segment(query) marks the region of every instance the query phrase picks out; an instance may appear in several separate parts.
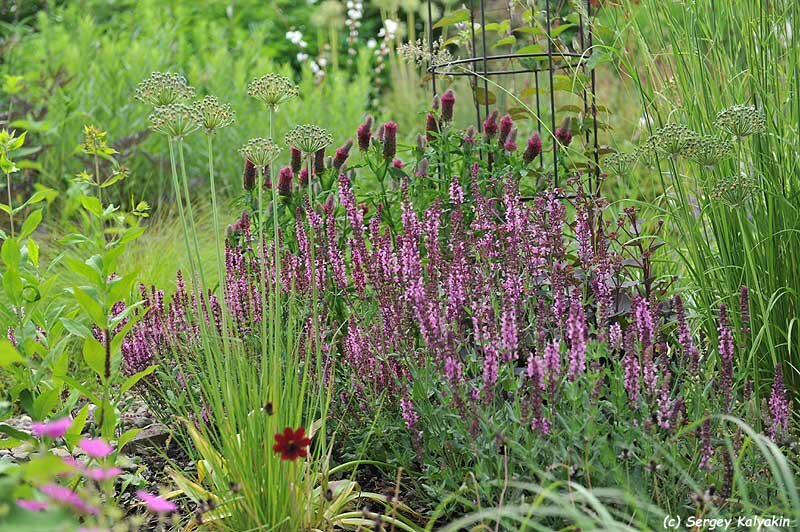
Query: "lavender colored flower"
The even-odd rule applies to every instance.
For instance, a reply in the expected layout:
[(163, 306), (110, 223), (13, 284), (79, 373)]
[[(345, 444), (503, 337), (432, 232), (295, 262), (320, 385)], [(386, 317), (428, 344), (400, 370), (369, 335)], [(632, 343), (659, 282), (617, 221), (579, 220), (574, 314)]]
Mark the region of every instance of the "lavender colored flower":
[(701, 469), (710, 471), (713, 467), (711, 462), (714, 452), (711, 441), (711, 426), (710, 421), (706, 413), (706, 418), (700, 428), (699, 434), (701, 445), (701, 455), (698, 467)]
[(622, 339), (623, 341), (622, 331), (621, 327), (619, 323), (614, 323), (609, 327), (608, 340), (608, 344), (609, 348), (615, 350), (619, 350), (622, 346)]
[(455, 101), (456, 101), (454, 93), (452, 89), (448, 89), (441, 97), (441, 120), (446, 123), (452, 121), (453, 117), (453, 112)]
[(149, 511), (155, 513), (170, 513), (177, 510), (177, 506), (170, 501), (162, 497), (148, 493), (142, 490), (138, 490), (136, 494), (139, 499), (142, 500)]
[(540, 136), (538, 132), (534, 132), (529, 138), (527, 142), (527, 147), (523, 154), (523, 160), (526, 164), (530, 164), (534, 159), (542, 153), (542, 141)]
[(400, 404), (403, 418), (405, 422), (408, 429), (413, 430), (419, 420), (419, 416), (415, 410), (412, 401), (405, 397), (400, 400)]
[(790, 404), (787, 396), (782, 373), (780, 366), (775, 369), (774, 379), (769, 400), (769, 407), (771, 423), (768, 429), (769, 437), (775, 440), (778, 435), (788, 431), (790, 419)]
[(733, 335), (728, 323), (727, 314), (725, 305), (720, 305), (718, 312), (718, 325), (719, 341), (718, 350), (721, 361), (720, 379), (718, 386), (724, 396), (724, 402), (729, 412), (733, 409), (733, 368), (734, 346)]
[(747, 286), (742, 286), (740, 290), (740, 295), (739, 300), (741, 325), (740, 332), (743, 334), (748, 334), (751, 332), (750, 323), (749, 296), (749, 290)]
[(640, 385), (640, 369), (639, 360), (635, 348), (635, 333), (633, 327), (629, 326), (626, 330), (624, 338), (624, 348), (625, 354), (623, 358), (622, 363), (624, 374), (624, 387), (627, 393), (632, 409), (636, 410), (638, 404)]
[(581, 303), (580, 296), (577, 291), (573, 293), (572, 301), (566, 325), (566, 336), (570, 344), (568, 378), (573, 382), (579, 374), (584, 372), (586, 368), (586, 344), (588, 331), (588, 327), (583, 307)]
[(696, 375), (698, 369), (699, 353), (698, 349), (694, 346), (688, 324), (686, 318), (684, 304), (681, 297), (678, 294), (674, 299), (676, 318), (678, 325), (678, 336), (684, 355), (688, 362), (689, 371), (691, 375)]
[(39, 487), (39, 491), (48, 497), (56, 501), (70, 506), (79, 512), (93, 514), (95, 515), (99, 513), (99, 509), (93, 507), (88, 504), (76, 493), (67, 487), (52, 483), (48, 483)]
[(396, 141), (397, 125), (395, 122), (388, 122), (383, 125), (384, 129), (383, 148), (383, 157), (388, 160), (393, 159), (396, 153), (397, 145)]
[(114, 450), (113, 446), (100, 438), (82, 438), (78, 444), (81, 449), (89, 456), (97, 459), (106, 457)]
[(45, 510), (48, 508), (48, 504), (46, 502), (42, 501), (23, 499), (18, 499), (16, 502), (17, 506), (28, 511), (36, 512), (40, 512)]

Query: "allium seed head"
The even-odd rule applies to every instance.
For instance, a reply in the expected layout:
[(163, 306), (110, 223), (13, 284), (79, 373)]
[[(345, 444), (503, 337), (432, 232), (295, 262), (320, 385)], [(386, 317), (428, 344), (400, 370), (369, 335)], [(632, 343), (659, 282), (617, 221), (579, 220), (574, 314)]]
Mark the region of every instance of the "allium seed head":
[(745, 204), (748, 199), (758, 191), (759, 187), (753, 179), (743, 174), (736, 176), (728, 176), (718, 181), (711, 193), (711, 198), (716, 201), (719, 201), (727, 205), (731, 208), (738, 208)]
[(621, 177), (628, 175), (637, 158), (635, 153), (630, 153), (616, 152), (608, 156), (605, 161), (605, 165), (610, 174)]
[(157, 107), (149, 117), (150, 124), (153, 130), (175, 138), (181, 138), (197, 130), (200, 127), (196, 120), (192, 108), (182, 103), (173, 103), (168, 105)]
[(299, 95), (298, 87), (287, 78), (281, 75), (271, 73), (251, 81), (248, 86), (248, 95), (253, 97), (264, 103), (268, 107), (275, 111), (279, 105)]
[(663, 127), (656, 130), (654, 134), (648, 140), (649, 148), (658, 153), (662, 154), (670, 158), (676, 158), (687, 154), (689, 147), (696, 142), (698, 135), (682, 124), (668, 124)]
[(195, 93), (195, 89), (187, 84), (187, 80), (181, 75), (174, 73), (169, 73), (153, 72), (149, 77), (141, 82), (136, 89), (135, 96), (138, 100), (150, 104), (155, 107), (161, 107), (180, 102), (186, 101), (194, 97)]
[(297, 148), (306, 155), (315, 153), (331, 144), (333, 140), (332, 136), (326, 130), (315, 125), (306, 125), (297, 125), (285, 134), (285, 141), (286, 145)]
[(240, 148), (240, 153), (245, 159), (250, 161), (257, 167), (265, 167), (272, 163), (279, 155), (281, 150), (271, 139), (256, 138), (250, 140)]
[(230, 105), (220, 103), (216, 97), (212, 96), (205, 96), (203, 99), (194, 103), (192, 108), (194, 113), (196, 122), (203, 128), (206, 133), (211, 134), (217, 129), (223, 128), (232, 124), (235, 118), (235, 114)]
[(729, 155), (733, 150), (733, 145), (729, 140), (720, 138), (710, 135), (701, 135), (693, 138), (688, 141), (685, 154), (688, 159), (703, 167), (708, 169), (712, 168), (720, 161)]
[(759, 109), (752, 105), (735, 105), (719, 112), (714, 123), (722, 129), (733, 135), (740, 140), (748, 136), (766, 131), (766, 118), (763, 110)]

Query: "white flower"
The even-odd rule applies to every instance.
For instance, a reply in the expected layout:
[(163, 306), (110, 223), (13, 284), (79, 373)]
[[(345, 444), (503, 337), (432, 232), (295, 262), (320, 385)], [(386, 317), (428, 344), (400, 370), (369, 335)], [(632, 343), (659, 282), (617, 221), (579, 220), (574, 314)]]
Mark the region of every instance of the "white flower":
[(369, 49), (373, 49), (377, 46), (377, 42), (376, 40), (371, 38), (371, 39), (368, 40), (366, 44)]
[(399, 26), (398, 22), (394, 21), (390, 19), (386, 19), (384, 22), (384, 26), (390, 36), (393, 36), (396, 32)]
[(285, 36), (288, 40), (294, 44), (299, 44), (304, 41), (302, 41), (303, 36), (302, 32), (296, 30), (292, 31), (291, 30), (286, 32)]
[(327, 59), (324, 57), (320, 57), (317, 61), (317, 62), (320, 66), (321, 67), (325, 67), (327, 64)]
[(297, 61), (301, 63), (306, 61), (308, 58), (308, 54), (302, 53), (302, 52), (297, 54)]
[(307, 45), (306, 41), (302, 40), (298, 43), (297, 43), (300, 47), (301, 48), (306, 48), (307, 46)]

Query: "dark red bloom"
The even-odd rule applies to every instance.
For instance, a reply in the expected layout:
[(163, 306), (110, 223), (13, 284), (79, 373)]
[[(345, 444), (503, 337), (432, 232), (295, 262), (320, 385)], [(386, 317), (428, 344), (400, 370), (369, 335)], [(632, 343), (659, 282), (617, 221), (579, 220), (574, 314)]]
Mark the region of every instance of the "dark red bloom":
[(349, 155), (350, 150), (353, 145), (353, 140), (348, 140), (345, 144), (337, 149), (334, 156), (332, 164), (333, 168), (339, 171), (346, 161)]
[(439, 126), (435, 116), (431, 113), (428, 113), (426, 119), (426, 137), (428, 141), (432, 140), (434, 134), (439, 134)]
[(256, 167), (250, 160), (246, 160), (245, 163), (243, 175), (243, 188), (248, 191), (252, 190), (255, 186), (256, 176)]
[(302, 166), (302, 155), (301, 151), (296, 148), (292, 147), (291, 150), (291, 168), (294, 173), (299, 172)]
[(555, 129), (555, 137), (564, 147), (569, 146), (572, 139), (572, 134), (570, 126), (571, 122), (570, 117), (565, 118), (560, 127)]
[(313, 171), (315, 175), (320, 176), (324, 172), (325, 168), (325, 152), (324, 148), (323, 148), (315, 152), (313, 164)]
[(272, 183), (270, 177), (270, 167), (271, 166), (267, 165), (263, 167), (263, 184), (265, 189), (271, 189), (272, 187)]
[(448, 89), (441, 97), (441, 118), (443, 122), (448, 122), (452, 121), (453, 117), (453, 110), (456, 99), (454, 93), (452, 89)]
[(366, 151), (369, 149), (371, 138), (371, 129), (373, 120), (371, 116), (367, 116), (365, 122), (360, 125), (357, 130), (357, 139), (360, 151)]
[(498, 114), (497, 110), (493, 110), (489, 116), (485, 119), (483, 123), (483, 127), (484, 133), (487, 139), (491, 139), (496, 135), (498, 131), (497, 118)]
[(523, 154), (523, 159), (526, 164), (529, 164), (534, 159), (541, 154), (542, 150), (542, 141), (540, 136), (538, 132), (534, 132), (529, 138), (527, 144), (526, 150)]
[(383, 155), (385, 159), (393, 159), (396, 152), (396, 140), (397, 124), (394, 122), (388, 122), (383, 125), (384, 130), (383, 147)]
[(500, 123), (499, 146), (503, 148), (513, 127), (513, 120), (508, 113), (501, 118)]
[(308, 456), (308, 452), (307, 448), (312, 441), (305, 435), (304, 427), (300, 427), (296, 430), (292, 430), (290, 427), (286, 427), (282, 433), (275, 434), (275, 443), (273, 447), (273, 451), (280, 454), (282, 460), (294, 460), (300, 457), (304, 457)]
[(308, 170), (307, 168), (302, 168), (300, 172), (299, 173), (299, 182), (301, 186), (307, 186), (309, 181)]
[(392, 166), (398, 169), (403, 169), (404, 165), (404, 162), (400, 159), (394, 159), (392, 162)]
[(291, 191), (292, 181), (294, 174), (289, 166), (281, 168), (279, 172), (279, 176), (278, 191), (281, 196), (288, 197), (291, 195)]

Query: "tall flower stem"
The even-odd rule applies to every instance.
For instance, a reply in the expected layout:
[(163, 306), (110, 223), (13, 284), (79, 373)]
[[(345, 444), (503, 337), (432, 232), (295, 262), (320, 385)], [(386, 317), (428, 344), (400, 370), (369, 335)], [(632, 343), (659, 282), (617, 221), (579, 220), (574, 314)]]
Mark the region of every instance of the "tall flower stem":
[(183, 206), (182, 193), (180, 187), (174, 150), (173, 139), (169, 137), (168, 142), (172, 175), (173, 187), (177, 203), (179, 216), (182, 225), (184, 241), (189, 262), (190, 271), (194, 273), (194, 266), (192, 254), (192, 250), (189, 239), (189, 231)]
[(216, 252), (217, 259), (218, 279), (220, 290), (220, 305), (222, 310), (221, 315), (223, 342), (226, 352), (228, 351), (227, 346), (228, 340), (226, 304), (225, 287), (225, 282), (226, 272), (223, 257), (223, 247), (220, 239), (221, 231), (219, 221), (219, 216), (216, 192), (214, 167), (212, 134), (208, 133), (207, 137), (209, 173), (211, 192), (211, 196)]
[(11, 175), (10, 173), (6, 173), (7, 188), (8, 198), (9, 217), (11, 236), (13, 238), (15, 234), (14, 223), (13, 211), (12, 200)]
[[(269, 168), (272, 197), (273, 236), (274, 266), (274, 298), (273, 303), (274, 311), (272, 329), (273, 327), (273, 353), (279, 353), (283, 351), (280, 344), (280, 336), (282, 317), (281, 286), (280, 241), (278, 214), (278, 203), (277, 184), (274, 180), (273, 164)], [(273, 139), (273, 123), (274, 107), (269, 107), (268, 114), (269, 134), (268, 138)], [(280, 367), (277, 367), (277, 357), (272, 357), (275, 358), (273, 371), (278, 372)]]

